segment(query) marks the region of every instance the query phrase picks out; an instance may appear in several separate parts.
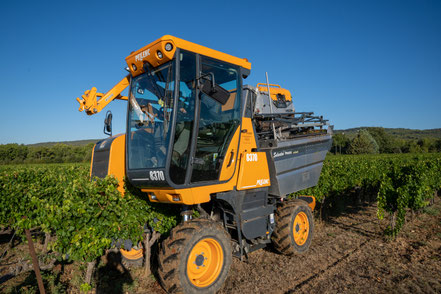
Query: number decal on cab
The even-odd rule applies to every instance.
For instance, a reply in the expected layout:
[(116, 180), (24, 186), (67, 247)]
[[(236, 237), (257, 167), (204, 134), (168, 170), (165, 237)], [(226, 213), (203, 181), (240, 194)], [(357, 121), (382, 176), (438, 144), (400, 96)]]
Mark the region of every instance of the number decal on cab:
[(246, 161), (249, 162), (257, 162), (258, 160), (258, 154), (256, 153), (247, 153), (246, 156)]
[(155, 181), (165, 181), (165, 177), (163, 171), (150, 171), (149, 174), (150, 176), (150, 180)]

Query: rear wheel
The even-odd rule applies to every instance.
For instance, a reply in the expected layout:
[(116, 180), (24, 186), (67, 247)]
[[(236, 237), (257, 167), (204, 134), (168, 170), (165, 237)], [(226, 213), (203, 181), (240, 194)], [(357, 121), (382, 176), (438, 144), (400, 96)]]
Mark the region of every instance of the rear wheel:
[(232, 256), (229, 236), (223, 227), (210, 220), (200, 219), (196, 219), (181, 224), (172, 230), (170, 237), (165, 240), (162, 245), (159, 256), (159, 270), (158, 272), (165, 290), (169, 293), (183, 292), (186, 293), (214, 293), (221, 288), (227, 276), (232, 260)]
[(310, 246), (313, 235), (313, 228), (314, 226), (312, 213), (310, 208), (306, 202), (301, 200), (285, 201), (277, 210), (275, 219), (276, 223), (276, 227), (272, 235), (272, 239), (275, 249), (281, 253), (287, 255), (300, 254), (306, 252)]

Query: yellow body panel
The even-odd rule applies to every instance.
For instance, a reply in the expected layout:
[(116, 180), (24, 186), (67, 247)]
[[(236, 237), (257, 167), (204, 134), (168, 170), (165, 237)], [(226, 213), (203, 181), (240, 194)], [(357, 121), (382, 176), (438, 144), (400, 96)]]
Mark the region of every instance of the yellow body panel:
[[(156, 67), (172, 59), (177, 48), (179, 48), (196, 53), (220, 60), (240, 66), (247, 69), (251, 69), (251, 63), (245, 58), (240, 58), (224, 53), (175, 37), (169, 35), (165, 35), (157, 40), (130, 54), (126, 59), (128, 65), (131, 72), (134, 77), (144, 72), (143, 65), (147, 62), (154, 67)], [(173, 46), (172, 50), (166, 52), (165, 47), (167, 43), (171, 43)], [(158, 51), (161, 52), (162, 58), (158, 55)]]
[[(288, 101), (292, 101), (292, 97), (290, 92), (287, 90), (280, 87), (282, 86), (274, 84), (269, 84), (270, 90), (270, 92), (272, 100), (277, 101), (277, 94), (280, 94), (285, 96), (285, 100)], [(268, 92), (268, 85), (263, 83), (258, 83), (257, 86), (258, 90), (262, 92)]]
[(94, 159), (94, 152), (96, 145), (96, 143), (92, 149), (92, 152), (90, 165), (89, 178), (93, 177), (92, 176), (92, 170)]
[(238, 157), (238, 147), (240, 132), (240, 127), (238, 127), (233, 137), (225, 155), (219, 179), (221, 181), (225, 181), (231, 178), (233, 175), (236, 168), (236, 161)]
[(114, 139), (111, 146), (109, 158), (108, 174), (115, 176), (119, 183), (118, 190), (124, 195), (124, 189), (125, 167), (125, 135), (122, 135)]
[[(124, 196), (125, 190), (124, 191), (125, 168), (125, 135), (123, 134), (115, 138), (112, 143), (109, 154), (109, 159), (108, 166), (107, 175), (113, 175), (118, 181), (118, 189)], [(93, 176), (92, 175), (92, 170), (94, 159), (94, 152), (96, 145), (93, 148), (91, 162), (89, 177)]]
[(270, 186), (270, 179), (267, 160), (266, 153), (264, 152), (246, 152), (241, 154), (239, 174), (237, 185), (237, 189), (240, 190), (251, 189)]
[(307, 205), (312, 209), (310, 210), (314, 211), (316, 204), (316, 200), (314, 196), (308, 196), (311, 197), (313, 201)]
[[(302, 195), (298, 197), (300, 198), (299, 199), (306, 201), (308, 205), (311, 209), (313, 211), (314, 211), (316, 204), (316, 200), (314, 196)], [(304, 198), (312, 199), (309, 201)]]
[[(148, 192), (150, 201), (155, 202), (182, 204), (190, 205), (208, 202), (211, 200), (211, 194), (233, 190), (239, 181), (245, 182), (243, 178), (250, 176), (243, 171), (241, 177), (239, 174), (241, 163), (238, 162), (232, 178), (225, 183), (208, 185), (183, 189), (158, 188), (156, 189), (142, 189), (143, 192)], [(239, 158), (246, 158), (246, 153), (252, 153), (252, 150), (256, 148), (256, 144), (252, 122), (250, 118), (242, 118), (242, 129), (240, 132)], [(265, 154), (261, 155), (261, 160), (265, 160), (265, 164), (259, 160), (260, 167), (254, 171), (249, 172), (257, 175), (269, 175)], [(228, 150), (232, 150), (229, 148), (237, 148), (237, 143), (234, 142), (234, 136)], [(220, 174), (226, 178), (227, 172), (223, 170), (227, 167), (224, 164)], [(269, 186), (269, 176), (267, 176), (268, 180), (268, 184), (258, 186), (260, 187)], [(242, 189), (252, 189), (252, 187), (242, 187)], [(157, 199), (152, 199), (153, 194)]]
[(243, 118), (242, 121), (242, 128), (240, 142), (239, 153), (241, 154), (245, 152), (250, 152), (257, 147), (254, 131), (253, 125), (251, 119), (249, 118)]
[[(168, 203), (183, 204), (190, 205), (208, 202), (211, 201), (210, 194), (220, 192), (232, 190), (235, 185), (229, 181), (229, 182), (222, 184), (203, 186), (191, 188), (179, 189), (169, 189), (165, 188), (151, 189), (142, 189), (143, 192), (148, 192), (150, 201), (155, 202)], [(156, 199), (151, 198), (155, 194)]]

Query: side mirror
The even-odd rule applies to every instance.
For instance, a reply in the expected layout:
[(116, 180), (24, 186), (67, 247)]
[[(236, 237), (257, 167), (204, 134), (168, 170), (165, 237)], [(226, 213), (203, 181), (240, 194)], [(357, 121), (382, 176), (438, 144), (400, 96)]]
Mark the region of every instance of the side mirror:
[(104, 122), (104, 134), (111, 136), (112, 136), (112, 114), (110, 110), (108, 112), (107, 110), (106, 116)]
[(228, 100), (230, 96), (230, 92), (218, 85), (213, 81), (207, 80), (205, 80), (201, 88), (201, 92), (215, 100), (221, 104), (221, 105), (225, 105)]

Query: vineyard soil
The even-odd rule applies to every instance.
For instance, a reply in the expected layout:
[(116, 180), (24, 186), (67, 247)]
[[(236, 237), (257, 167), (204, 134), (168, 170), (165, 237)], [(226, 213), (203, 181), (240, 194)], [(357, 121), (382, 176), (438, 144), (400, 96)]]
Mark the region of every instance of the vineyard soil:
[[(349, 206), (337, 216), (328, 217), (326, 221), (317, 221), (314, 239), (309, 252), (302, 256), (288, 257), (280, 255), (270, 248), (252, 253), (244, 263), (234, 258), (229, 276), (221, 293), (403, 293), (441, 293), (441, 203), (441, 199), (437, 197), (433, 206), (426, 208), (424, 212), (415, 215), (413, 219), (409, 216), (406, 224), (396, 239), (392, 241), (385, 239), (383, 231), (387, 224), (385, 220), (379, 221), (376, 216), (376, 205)], [(95, 274), (95, 293), (165, 293), (153, 277), (143, 278), (143, 269), (129, 271), (120, 265), (116, 254), (111, 254), (103, 259)], [(13, 271), (14, 265), (2, 266), (28, 255), (25, 244), (17, 245), (1, 262), (0, 271), (0, 292), (7, 293), (25, 287), (32, 293), (32, 289), (37, 289), (35, 281), (29, 271), (8, 280), (6, 275)], [(80, 280), (81, 271), (77, 271), (73, 265), (62, 266), (58, 265), (54, 270), (51, 287), (76, 292)], [(7, 238), (1, 238), (1, 253), (7, 246)]]

